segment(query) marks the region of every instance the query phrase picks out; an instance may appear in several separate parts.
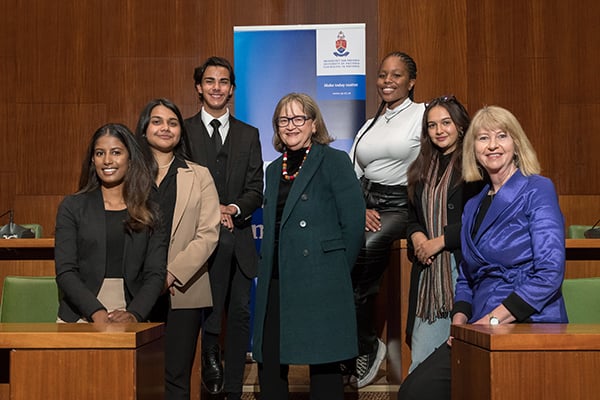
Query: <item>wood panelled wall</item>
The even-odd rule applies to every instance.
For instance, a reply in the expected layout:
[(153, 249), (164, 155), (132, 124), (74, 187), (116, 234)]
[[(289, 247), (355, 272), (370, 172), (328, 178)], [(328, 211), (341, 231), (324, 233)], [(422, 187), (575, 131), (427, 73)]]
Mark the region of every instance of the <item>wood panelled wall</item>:
[[(411, 53), (419, 67), (416, 100), (424, 101), (442, 94), (455, 94), (473, 112), (485, 104), (499, 104), (512, 110), (521, 121), (541, 159), (545, 174), (555, 181), (568, 223), (591, 223), (600, 216), (599, 164), (597, 155), (600, 144), (600, 58), (598, 54), (600, 3), (594, 0), (571, 2), (552, 0), (327, 0), (62, 0), (54, 3), (43, 0), (2, 0), (0, 12), (0, 212), (14, 207), (17, 223), (40, 222), (47, 236), (53, 236), (55, 210), (61, 198), (76, 189), (83, 153), (94, 130), (106, 122), (124, 122), (133, 129), (140, 109), (153, 97), (168, 97), (177, 103), (186, 117), (199, 109), (192, 78), (193, 68), (213, 53), (233, 59), (233, 26), (365, 22), (367, 26), (368, 115), (373, 113), (378, 101), (373, 81), (380, 58), (392, 49)], [(281, 67), (286, 69), (286, 59), (281, 59)]]

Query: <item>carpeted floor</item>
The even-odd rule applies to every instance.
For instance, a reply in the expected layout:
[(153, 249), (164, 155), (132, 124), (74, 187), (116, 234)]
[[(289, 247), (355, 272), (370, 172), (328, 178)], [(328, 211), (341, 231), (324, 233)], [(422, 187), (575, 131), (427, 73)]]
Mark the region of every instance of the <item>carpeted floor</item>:
[[(373, 384), (357, 391), (347, 387), (344, 400), (397, 400), (398, 384), (391, 384), (387, 381), (384, 364), (378, 374)], [(291, 366), (289, 375), (290, 389), (290, 400), (309, 400), (309, 379), (307, 366)], [(242, 398), (244, 400), (260, 400), (260, 393), (254, 393), (259, 391), (256, 364), (248, 364), (246, 370), (244, 382), (244, 392)], [(201, 398), (204, 400), (220, 400), (209, 396)]]

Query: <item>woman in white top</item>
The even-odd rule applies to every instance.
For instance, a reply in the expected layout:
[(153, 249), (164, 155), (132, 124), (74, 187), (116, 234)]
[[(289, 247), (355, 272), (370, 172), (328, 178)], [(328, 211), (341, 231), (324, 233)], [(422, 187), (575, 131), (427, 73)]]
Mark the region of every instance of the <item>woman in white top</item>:
[(421, 103), (414, 103), (413, 98), (417, 72), (416, 63), (408, 54), (393, 51), (384, 58), (378, 71), (377, 88), (382, 101), (375, 117), (367, 121), (357, 134), (351, 153), (357, 174), (361, 181), (366, 204), (365, 242), (352, 274), (357, 316), (359, 343), (359, 356), (356, 361), (356, 385), (360, 388), (372, 382), (386, 353), (386, 346), (377, 336), (373, 321), (375, 297), (379, 290), (380, 281), (387, 264), (391, 243), (406, 236), (408, 199), (407, 190), (407, 169), (419, 154), (421, 125), (425, 106)]

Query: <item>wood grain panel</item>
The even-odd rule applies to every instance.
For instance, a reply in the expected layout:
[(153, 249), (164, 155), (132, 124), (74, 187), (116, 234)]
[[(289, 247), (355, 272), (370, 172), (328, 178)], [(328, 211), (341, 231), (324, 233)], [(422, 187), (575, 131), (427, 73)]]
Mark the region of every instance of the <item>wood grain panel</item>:
[(415, 89), (415, 96), (418, 101), (426, 101), (441, 95), (452, 94), (468, 105), (467, 90), (467, 0), (453, 1), (412, 1), (379, 1), (379, 21), (378, 44), (379, 58), (392, 51), (404, 51), (415, 59), (418, 69), (417, 83)]
[(567, 229), (569, 225), (593, 225), (600, 217), (600, 195), (561, 195), (559, 198), (559, 203), (565, 219), (565, 225)]
[[(14, 103), (4, 103), (0, 102), (0, 129), (2, 133), (0, 135), (0, 172), (15, 172), (17, 156), (14, 145), (17, 140), (17, 136), (15, 128), (18, 126), (16, 119)], [(9, 87), (15, 87), (8, 84), (6, 85)], [(0, 188), (4, 188), (1, 185)]]
[(12, 142), (11, 150), (17, 154), (16, 170), (17, 174), (17, 182), (16, 193), (23, 195), (45, 195), (64, 194), (73, 192), (77, 185), (85, 151), (95, 130), (105, 123), (106, 108), (100, 104), (34, 104), (30, 103), (17, 105), (16, 119), (19, 123), (15, 130), (16, 141)]
[[(554, 113), (552, 120), (556, 126), (554, 137), (558, 138), (550, 155), (555, 165), (559, 166), (556, 172), (557, 176), (557, 184), (560, 195), (600, 195), (600, 157), (597, 152), (600, 147), (600, 135), (595, 133), (600, 131), (600, 104), (560, 104)], [(596, 213), (589, 216), (589, 220), (597, 220), (600, 216), (597, 211), (598, 204), (596, 204)]]
[[(560, 18), (558, 25), (560, 29), (553, 28), (555, 32), (555, 45), (558, 51), (557, 66), (555, 70), (557, 79), (556, 84), (561, 95), (561, 104), (600, 104), (600, 74), (598, 74), (600, 59), (598, 52), (598, 47), (600, 40), (600, 26), (597, 22), (600, 14), (600, 4), (594, 0), (583, 0), (574, 2), (557, 1), (558, 14)], [(597, 129), (600, 125), (600, 121), (596, 121), (593, 126)], [(586, 126), (588, 131), (591, 126)]]
[(13, 17), (18, 20), (18, 33), (15, 37), (17, 49), (18, 65), (16, 98), (18, 103), (56, 103), (61, 104), (99, 101), (101, 85), (98, 79), (105, 67), (102, 55), (102, 47), (98, 45), (102, 38), (102, 19), (98, 17), (100, 15), (102, 0), (79, 1), (75, 0), (65, 0), (58, 2), (49, 2), (41, 0), (19, 1), (17, 12)]
[[(492, 383), (492, 399), (573, 399), (591, 399), (597, 396), (598, 380), (596, 372), (600, 367), (600, 353), (587, 351), (572, 352), (508, 352), (492, 355), (492, 365), (496, 366)], [(564, 370), (578, 371), (565, 379)], [(518, 382), (531, 382), (531, 384), (516, 386)], [(547, 366), (556, 366), (551, 369)]]
[[(135, 350), (107, 350), (87, 351), (84, 357), (79, 351), (26, 350), (16, 350), (11, 355), (11, 399), (17, 400), (46, 399), (114, 399), (133, 400), (135, 391), (135, 378), (131, 371), (135, 371), (133, 354)], [(33, 365), (55, 365), (61, 368), (47, 368), (44, 373), (33, 374), (24, 372)], [(71, 376), (70, 384), (56, 384), (65, 381), (64, 376)], [(98, 365), (112, 365), (116, 368), (97, 368)], [(101, 392), (93, 388), (104, 388)], [(119, 384), (115, 385), (116, 380)]]
[[(64, 197), (63, 195), (37, 195), (33, 196), (21, 195), (16, 195), (13, 208), (15, 212), (15, 222), (21, 224), (36, 223), (42, 225), (43, 231), (43, 237), (54, 237), (56, 217), (58, 206)], [(71, 183), (73, 188), (72, 192), (76, 191), (76, 185), (78, 181), (78, 177)]]
[[(491, 375), (491, 367), (489, 361), (489, 352), (476, 346), (471, 346), (459, 340), (453, 342), (452, 362), (451, 366), (452, 376), (452, 383), (451, 387), (453, 400), (486, 400), (490, 399), (491, 384), (489, 378)], [(460, 357), (456, 356), (460, 353)]]
[[(194, 60), (189, 58), (184, 59), (154, 58), (113, 58), (108, 61), (109, 68), (118, 79), (111, 80), (106, 87), (106, 91), (111, 94), (111, 99), (108, 103), (107, 121), (124, 122), (134, 132), (140, 112), (152, 98), (165, 97), (178, 104), (189, 102), (196, 102), (194, 93), (193, 72), (195, 65)], [(191, 113), (197, 112), (199, 106), (195, 106)]]
[(15, 44), (14, 39), (18, 30), (16, 20), (14, 17), (17, 11), (17, 0), (5, 0), (0, 3), (0, 24), (2, 35), (0, 35), (0, 57), (15, 57)]
[(543, 399), (589, 399), (597, 397), (598, 386), (596, 372), (600, 366), (599, 325), (587, 324), (509, 324), (492, 327), (484, 325), (461, 325), (451, 327), (452, 334), (455, 338), (452, 350), (452, 398), (458, 400), (485, 399), (496, 400)]
[[(14, 206), (14, 196), (16, 185), (16, 173), (12, 172), (0, 172), (0, 214), (2, 214), (10, 209)], [(0, 218), (0, 227), (6, 224), (9, 220), (9, 216), (7, 215)]]
[(184, 0), (178, 0), (166, 2), (159, 0), (109, 0), (102, 2), (102, 13), (104, 20), (111, 22), (104, 24), (103, 30), (105, 54), (108, 58), (117, 57), (174, 58), (195, 56), (197, 51), (205, 46), (207, 40), (205, 33), (210, 29), (214, 28), (206, 18), (207, 14), (217, 13), (224, 14), (224, 8), (217, 6), (222, 3), (210, 1)]
[[(16, 59), (14, 55), (0, 55), (0, 71), (3, 71), (0, 75), (0, 98), (0, 107), (3, 107), (5, 112), (8, 105), (13, 105), (16, 88), (15, 81), (16, 83)], [(2, 131), (6, 132), (9, 127), (8, 124), (9, 119), (2, 118), (3, 124), (7, 127)], [(11, 51), (7, 51), (8, 54)]]
[(164, 334), (164, 325), (160, 323), (140, 323), (96, 324), (32, 323), (2, 323), (0, 327), (0, 344), (1, 348), (21, 349), (134, 349), (151, 342), (159, 340)]

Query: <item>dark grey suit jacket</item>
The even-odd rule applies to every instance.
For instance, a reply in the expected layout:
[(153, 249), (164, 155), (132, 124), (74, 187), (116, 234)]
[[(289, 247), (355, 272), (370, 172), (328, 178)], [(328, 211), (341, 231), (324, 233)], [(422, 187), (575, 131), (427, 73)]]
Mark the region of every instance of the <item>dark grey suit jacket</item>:
[[(90, 318), (93, 313), (103, 308), (97, 297), (105, 276), (106, 258), (106, 231), (103, 199), (100, 189), (92, 192), (67, 196), (60, 205), (57, 214), (55, 238), (55, 256), (56, 280), (61, 293), (58, 315), (63, 321), (74, 322), (81, 318)], [(165, 282), (168, 239), (163, 230), (157, 230), (152, 233), (146, 230), (141, 232), (126, 232), (123, 259), (123, 268), (127, 309), (141, 321), (146, 319), (162, 290)]]
[[(237, 261), (243, 273), (248, 277), (256, 277), (257, 269), (257, 254), (251, 228), (251, 218), (254, 211), (262, 206), (263, 196), (263, 163), (258, 129), (249, 125), (230, 116), (229, 123), (229, 131), (223, 146), (226, 146), (228, 153), (226, 172), (226, 184), (225, 193), (219, 193), (220, 203), (224, 205), (235, 204), (240, 207), (241, 213), (234, 221), (235, 246), (234, 250)], [(202, 121), (200, 112), (185, 121), (185, 125), (188, 135), (191, 160), (205, 167), (209, 166), (208, 153), (206, 149), (210, 146), (214, 146)]]

